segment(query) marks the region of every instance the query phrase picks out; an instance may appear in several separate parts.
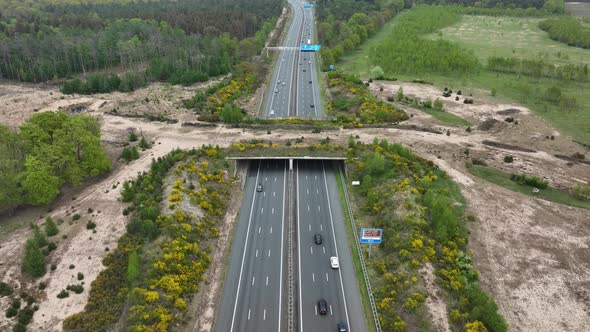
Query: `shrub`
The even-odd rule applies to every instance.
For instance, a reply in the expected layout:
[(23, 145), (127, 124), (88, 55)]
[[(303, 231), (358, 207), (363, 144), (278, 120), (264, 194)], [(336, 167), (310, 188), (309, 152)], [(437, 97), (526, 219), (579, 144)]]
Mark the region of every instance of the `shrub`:
[(434, 102), (433, 107), (434, 105), (434, 108), (438, 110), (442, 110), (443, 109), (443, 105), (442, 101), (439, 101), (441, 100), (437, 98)]
[(129, 140), (130, 142), (134, 142), (138, 140), (138, 137), (136, 133), (134, 132), (136, 131), (131, 131), (129, 134)]
[(47, 286), (48, 285), (44, 282), (41, 282), (38, 287), (39, 290), (44, 290)]
[(45, 258), (38, 245), (32, 238), (26, 241), (24, 257), (22, 263), (22, 270), (26, 273), (35, 278), (40, 277), (44, 275), (46, 271), (45, 266)]
[(146, 141), (144, 137), (142, 137), (138, 145), (140, 149), (141, 148), (143, 150), (149, 149), (151, 147), (149, 143)]
[(56, 224), (51, 217), (47, 217), (44, 225), (45, 227), (45, 233), (48, 237), (56, 235), (59, 231), (57, 226)]
[(129, 259), (127, 269), (127, 279), (130, 284), (132, 284), (137, 278), (139, 274), (139, 268), (140, 258), (136, 251), (134, 251), (129, 255)]
[(75, 265), (74, 264), (70, 264), (69, 267), (69, 269), (74, 269), (75, 267)]
[(62, 289), (60, 293), (57, 296), (57, 298), (61, 299), (69, 297), (69, 292), (63, 289)]
[(46, 246), (48, 242), (46, 237), (44, 233), (41, 232), (40, 228), (36, 225), (34, 225), (33, 228), (33, 240), (38, 247), (42, 247)]
[(512, 163), (514, 160), (513, 156), (505, 156), (504, 158), (504, 162), (507, 163)]
[(590, 200), (590, 184), (578, 184), (572, 191), (572, 195), (576, 198), (582, 200), (586, 200), (586, 201)]
[(92, 222), (94, 221), (88, 220), (88, 221), (86, 225), (86, 229), (95, 229), (96, 227), (96, 223)]
[(14, 291), (13, 287), (8, 284), (4, 282), (0, 282), (0, 296), (8, 296), (12, 295)]
[(84, 290), (83, 285), (79, 284), (77, 285), (68, 285), (66, 288), (66, 290), (75, 292), (77, 294), (81, 294), (83, 291)]
[(491, 91), (491, 96), (496, 96), (497, 92), (496, 88), (492, 88)]
[(16, 316), (18, 312), (18, 308), (10, 307), (6, 310), (5, 316), (6, 314), (6, 318), (11, 318)]
[(83, 280), (84, 278), (84, 276), (82, 272), (78, 272), (77, 275), (77, 280)]
[(525, 185), (533, 187), (540, 189), (544, 189), (548, 187), (548, 181), (547, 181), (535, 176), (529, 176), (525, 174), (512, 174), (510, 177), (511, 180), (518, 183), (522, 185)]
[(17, 316), (18, 322), (24, 325), (28, 325), (32, 320), (34, 314), (34, 310), (31, 308), (25, 308), (21, 310), (20, 311)]
[(20, 323), (17, 323), (13, 328), (12, 332), (26, 332), (27, 329), (26, 326)]
[(466, 130), (467, 132), (471, 132), (472, 131), (471, 127), (467, 127)]
[(21, 303), (20, 299), (17, 298), (12, 301), (11, 306), (12, 307), (16, 309), (20, 309), (21, 305)]
[(136, 147), (130, 147), (132, 148), (126, 147), (125, 147), (122, 152), (120, 158), (126, 161), (127, 162), (138, 159), (139, 157), (139, 152), (138, 152)]
[(76, 213), (76, 214), (73, 215), (72, 220), (75, 221), (79, 220), (81, 217), (80, 215)]

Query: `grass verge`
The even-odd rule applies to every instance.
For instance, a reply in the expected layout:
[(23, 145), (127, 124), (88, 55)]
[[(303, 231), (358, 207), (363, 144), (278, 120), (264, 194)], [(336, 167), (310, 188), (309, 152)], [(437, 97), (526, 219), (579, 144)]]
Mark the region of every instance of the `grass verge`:
[(441, 122), (453, 125), (462, 126), (468, 126), (472, 125), (472, 123), (454, 114), (450, 113), (446, 111), (437, 110), (432, 108), (420, 107), (415, 107), (419, 110), (428, 114), (432, 116)]
[(540, 189), (539, 193), (533, 193), (530, 186), (518, 184), (510, 179), (510, 174), (493, 168), (477, 165), (472, 165), (468, 167), (470, 173), (492, 183), (513, 191), (522, 193), (526, 195), (551, 201), (556, 203), (583, 208), (590, 209), (590, 201), (583, 201), (575, 198), (568, 192), (551, 187), (547, 187), (546, 189)]
[(336, 173), (339, 197), (345, 220), (348, 242), (355, 245), (351, 249), (355, 272), (360, 291), (366, 325), (369, 332), (376, 332), (375, 322), (371, 319), (373, 317), (371, 309), (367, 287), (363, 282), (364, 278), (360, 261), (356, 247), (356, 242), (352, 228), (350, 217), (345, 197), (344, 188), (340, 174), (340, 169), (336, 168)]

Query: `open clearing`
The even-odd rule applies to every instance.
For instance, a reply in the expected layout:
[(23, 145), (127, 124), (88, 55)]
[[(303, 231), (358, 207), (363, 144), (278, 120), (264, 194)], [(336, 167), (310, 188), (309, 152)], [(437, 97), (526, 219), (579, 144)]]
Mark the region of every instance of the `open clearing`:
[[(568, 164), (552, 155), (582, 153), (589, 157), (589, 152), (546, 125), (525, 107), (510, 103), (499, 103), (474, 93), (475, 104), (467, 105), (452, 98), (442, 99), (446, 110), (473, 123), (473, 132), (466, 132), (465, 127), (445, 125), (423, 112), (403, 106), (413, 116), (406, 124), (451, 132), (450, 136), (414, 130), (388, 129), (354, 129), (312, 134), (285, 130), (247, 131), (222, 127), (198, 128), (113, 116), (103, 112), (116, 108), (131, 111), (143, 102), (145, 108), (184, 120), (194, 120), (194, 115), (177, 107), (181, 99), (191, 95), (193, 91), (157, 84), (133, 93), (89, 96), (68, 96), (63, 99), (57, 89), (31, 85), (21, 86), (12, 84), (0, 87), (0, 91), (9, 91), (0, 100), (0, 108), (6, 112), (1, 122), (17, 125), (34, 112), (34, 108), (42, 109), (54, 107), (60, 103), (95, 105), (107, 103), (95, 109), (87, 108), (82, 111), (98, 116), (102, 124), (103, 142), (113, 145), (114, 156), (118, 146), (126, 141), (128, 128), (139, 130), (156, 144), (136, 161), (116, 166), (110, 174), (88, 186), (63, 195), (53, 206), (52, 216), (65, 219), (58, 236), (67, 235), (67, 239), (59, 239), (57, 251), (52, 254), (49, 263), (57, 266), (56, 270), (49, 272), (27, 290), (38, 298), (41, 309), (34, 315), (32, 330), (60, 330), (63, 317), (82, 310), (87, 299), (88, 286), (82, 294), (58, 300), (56, 294), (74, 280), (76, 272), (84, 272), (86, 286), (90, 285), (102, 267), (100, 262), (125, 229), (126, 219), (120, 214), (125, 205), (117, 201), (121, 183), (149, 167), (151, 159), (162, 156), (175, 148), (190, 148), (204, 144), (227, 146), (235, 141), (254, 138), (271, 140), (278, 143), (304, 136), (306, 143), (316, 142), (328, 136), (335, 142), (346, 144), (349, 135), (358, 135), (361, 142), (371, 142), (375, 137), (406, 145), (419, 155), (432, 160), (459, 183), (467, 200), (469, 212), (478, 219), (470, 225), (470, 241), (483, 288), (493, 294), (513, 331), (580, 331), (590, 324), (590, 248), (587, 240), (590, 236), (588, 210), (560, 205), (507, 190), (472, 176), (465, 168), (465, 161), (476, 158), (507, 172), (524, 172), (546, 177), (557, 188), (569, 188), (577, 183), (590, 180), (589, 166), (579, 163)], [(24, 285), (27, 280), (20, 274), (20, 259), (24, 243), (30, 232), (26, 226), (4, 234), (0, 248), (1, 280)], [(378, 97), (384, 99), (402, 86), (406, 95), (433, 100), (442, 95), (442, 91), (432, 86), (392, 82), (376, 82), (370, 86)], [(37, 222), (48, 213), (38, 208), (34, 214), (24, 211), (13, 218), (3, 218), (2, 224), (16, 220)], [(538, 152), (517, 152), (481, 144), (485, 139), (534, 149)], [(478, 124), (491, 118), (498, 120), (489, 130), (474, 129)], [(508, 109), (517, 109), (511, 116), (520, 122), (516, 125), (504, 121), (507, 116), (499, 113)], [(97, 234), (85, 229), (84, 224), (89, 217), (97, 224)], [(81, 221), (70, 223), (72, 210), (81, 213)], [(41, 281), (48, 281), (48, 287), (42, 292), (34, 287)], [(505, 155), (514, 155), (515, 161), (509, 165), (502, 161)], [(31, 100), (31, 106), (24, 102), (17, 107), (12, 106), (14, 100)], [(0, 311), (4, 312), (9, 303), (0, 300)], [(198, 294), (211, 302), (211, 294)], [(91, 215), (86, 213), (88, 207), (95, 209)], [(555, 135), (555, 140), (547, 139), (547, 135)], [(159, 107), (151, 104), (160, 99)], [(213, 315), (209, 306), (206, 314)], [(67, 268), (72, 263), (76, 269)], [(2, 322), (0, 329), (7, 328)]]
[(439, 38), (460, 42), (463, 46), (473, 51), (484, 64), (488, 57), (496, 56), (509, 57), (515, 57), (523, 59), (541, 59), (561, 65), (566, 64), (590, 64), (590, 50), (570, 46), (550, 39), (545, 31), (541, 30), (538, 25), (544, 18), (476, 16), (464, 15), (458, 23), (429, 36), (434, 39)]

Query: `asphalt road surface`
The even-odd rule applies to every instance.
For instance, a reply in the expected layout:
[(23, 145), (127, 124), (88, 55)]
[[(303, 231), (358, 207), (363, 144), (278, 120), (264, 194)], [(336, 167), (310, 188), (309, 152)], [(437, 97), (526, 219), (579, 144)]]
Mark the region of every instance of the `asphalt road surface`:
[[(348, 245), (343, 214), (338, 195), (336, 174), (330, 162), (314, 161), (298, 161), (296, 165), (297, 215), (299, 290), (299, 331), (305, 332), (336, 331), (338, 322), (345, 322), (351, 331), (367, 331), (350, 249)], [(318, 305), (319, 300), (326, 300), (328, 309), (326, 315), (320, 315)], [(332, 256), (338, 257), (340, 268), (332, 268), (330, 262)], [(320, 234), (322, 239), (321, 244), (316, 244), (315, 234)]]
[[(228, 269), (226, 275), (222, 300), (215, 326), (217, 332), (238, 332), (285, 331), (285, 322), (283, 316), (286, 263), (284, 257), (286, 240), (285, 214), (286, 174), (286, 161), (255, 162), (250, 167), (246, 181), (243, 203), (240, 212)], [(262, 184), (262, 191), (257, 191), (257, 184)]]
[(287, 49), (281, 50), (267, 91), (264, 115), (270, 118), (290, 117), (319, 118), (323, 116), (320, 99), (319, 86), (317, 79), (316, 58), (314, 52), (300, 52), (298, 48), (304, 44), (315, 44), (313, 8), (303, 8), (303, 2), (296, 0), (290, 0), (289, 2), (293, 10), (294, 15), (288, 30), (283, 46), (297, 49)]

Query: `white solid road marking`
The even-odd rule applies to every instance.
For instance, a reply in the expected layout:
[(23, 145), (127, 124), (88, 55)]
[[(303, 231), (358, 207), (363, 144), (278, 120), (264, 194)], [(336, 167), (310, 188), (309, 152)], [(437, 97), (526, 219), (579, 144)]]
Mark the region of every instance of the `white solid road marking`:
[(316, 317), (318, 314), (317, 309), (317, 305), (314, 305), (315, 313)]
[(266, 309), (264, 309), (263, 314), (263, 320), (267, 319), (266, 318)]
[(266, 286), (268, 286), (269, 278), (270, 277), (266, 276)]
[(262, 233), (261, 232), (261, 227), (259, 226), (258, 234)]
[(255, 276), (253, 276), (252, 281), (252, 285), (254, 285), (255, 280)]
[(330, 307), (330, 315), (333, 315), (332, 306), (331, 304)]
[[(237, 290), (232, 317), (232, 321), (230, 329), (230, 332), (232, 332), (234, 327), (236, 310), (237, 310), (237, 305), (239, 297), (239, 293), (241, 282), (244, 264), (246, 252), (248, 241), (248, 237), (250, 229), (251, 221), (253, 212), (253, 208), (255, 200), (253, 199), (252, 201), (250, 213), (247, 230), (246, 237), (246, 241), (245, 241), (241, 264)], [(256, 183), (258, 183), (258, 180), (260, 168), (260, 162), (258, 167), (256, 179)], [(254, 188), (254, 190), (254, 195), (256, 192)]]
[(251, 309), (249, 309), (248, 312), (248, 320), (250, 320), (251, 314)]
[(268, 257), (270, 257), (271, 253), (271, 252), (270, 248), (268, 252)]
[(315, 281), (315, 275), (316, 274), (312, 273), (312, 279), (314, 283)]
[(256, 253), (255, 256), (257, 259), (258, 255), (258, 249), (256, 249)]

